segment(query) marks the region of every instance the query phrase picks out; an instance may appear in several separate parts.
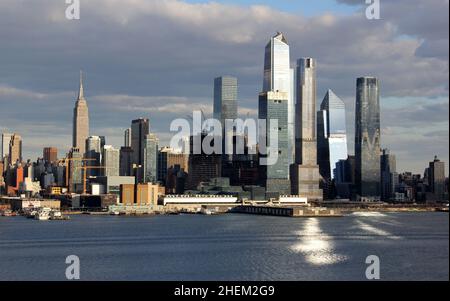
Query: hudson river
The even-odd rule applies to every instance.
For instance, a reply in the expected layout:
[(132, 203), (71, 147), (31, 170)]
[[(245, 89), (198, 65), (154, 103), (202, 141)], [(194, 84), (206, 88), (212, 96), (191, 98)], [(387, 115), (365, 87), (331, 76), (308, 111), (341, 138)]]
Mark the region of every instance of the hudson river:
[(70, 221), (39, 221), (18, 217), (0, 217), (0, 280), (65, 280), (66, 260), (67, 255), (77, 255), (80, 260), (80, 280), (365, 280), (366, 256), (375, 255), (379, 257), (381, 280), (449, 280), (449, 213), (425, 213), (355, 213), (339, 218), (294, 218), (231, 214), (216, 216), (193, 215), (132, 217), (116, 216), (92, 216), (84, 215), (72, 216)]

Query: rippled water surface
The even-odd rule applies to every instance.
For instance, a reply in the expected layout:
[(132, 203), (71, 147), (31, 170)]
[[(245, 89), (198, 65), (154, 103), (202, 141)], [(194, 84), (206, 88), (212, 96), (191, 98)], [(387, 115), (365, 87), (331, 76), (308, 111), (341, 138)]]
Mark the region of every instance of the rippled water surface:
[(366, 260), (367, 255), (378, 255), (381, 263), (381, 280), (449, 280), (449, 213), (355, 213), (339, 218), (293, 218), (231, 214), (216, 216), (188, 215), (143, 217), (91, 216), (83, 215), (75, 216), (69, 221), (37, 221), (19, 217), (0, 217), (0, 280), (65, 280), (66, 256), (74, 254), (81, 259), (81, 280), (365, 280)]

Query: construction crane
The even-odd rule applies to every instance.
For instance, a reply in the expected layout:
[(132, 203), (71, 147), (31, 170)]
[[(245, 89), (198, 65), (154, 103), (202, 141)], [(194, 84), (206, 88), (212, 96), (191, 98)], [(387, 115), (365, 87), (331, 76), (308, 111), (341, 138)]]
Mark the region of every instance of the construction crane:
[(83, 194), (86, 194), (86, 178), (87, 170), (90, 169), (106, 169), (106, 167), (102, 166), (80, 166), (82, 167), (77, 167), (83, 170)]
[(66, 174), (65, 178), (66, 186), (68, 190), (68, 192), (70, 192), (69, 177), (69, 165), (70, 161), (83, 161), (81, 162), (88, 161), (94, 161), (97, 159), (92, 159), (74, 158), (66, 158), (58, 160), (58, 163), (64, 163), (66, 168)]

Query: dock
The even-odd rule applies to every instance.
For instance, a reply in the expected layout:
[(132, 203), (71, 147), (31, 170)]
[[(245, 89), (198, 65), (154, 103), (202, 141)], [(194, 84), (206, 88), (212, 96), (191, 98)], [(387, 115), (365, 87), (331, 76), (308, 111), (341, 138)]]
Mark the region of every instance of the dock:
[(321, 207), (292, 206), (287, 207), (283, 206), (264, 206), (246, 205), (242, 205), (234, 208), (229, 212), (249, 214), (264, 215), (278, 216), (293, 217), (340, 217), (344, 215), (339, 210), (334, 208), (333, 209)]

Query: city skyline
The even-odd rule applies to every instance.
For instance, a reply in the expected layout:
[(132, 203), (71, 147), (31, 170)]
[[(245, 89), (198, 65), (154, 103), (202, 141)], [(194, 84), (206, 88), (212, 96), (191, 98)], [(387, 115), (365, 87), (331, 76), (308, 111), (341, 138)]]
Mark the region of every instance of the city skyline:
[[(287, 18), (297, 24), (313, 24), (316, 35), (309, 35), (308, 46), (301, 46), (311, 29), (300, 30), (269, 17), (267, 27), (255, 30), (252, 25), (258, 14), (252, 6), (220, 4), (225, 13), (236, 7), (241, 9), (237, 20), (244, 23), (242, 30), (229, 33), (213, 28), (222, 34), (223, 42), (204, 31), (201, 55), (207, 59), (192, 57), (189, 62), (185, 59), (197, 49), (195, 45), (186, 44), (188, 52), (182, 56), (187, 68), (178, 66), (175, 79), (180, 87), (173, 89), (173, 83), (162, 84), (154, 75), (160, 63), (134, 69), (135, 61), (119, 62), (108, 67), (119, 72), (106, 72), (106, 65), (96, 60), (97, 54), (80, 47), (61, 70), (48, 65), (44, 76), (32, 76), (35, 71), (25, 74), (21, 65), (13, 71), (7, 67), (18, 58), (9, 52), (2, 52), (1, 63), (6, 66), (0, 73), (0, 101), (11, 102), (7, 110), (1, 110), (0, 132), (15, 132), (23, 137), (23, 157), (33, 159), (41, 155), (44, 146), (57, 146), (61, 156), (70, 149), (71, 128), (63, 123), (71, 118), (70, 113), (76, 93), (76, 72), (80, 69), (86, 70), (85, 83), (85, 95), (89, 102), (92, 135), (106, 135), (109, 143), (119, 148), (123, 142), (123, 131), (128, 128), (131, 120), (142, 116), (149, 119), (153, 130), (160, 139), (160, 145), (166, 145), (171, 134), (164, 120), (171, 120), (172, 116), (183, 117), (194, 107), (203, 107), (210, 117), (212, 110), (213, 89), (211, 82), (213, 78), (225, 74), (237, 77), (239, 84), (238, 99), (239, 115), (249, 114), (256, 116), (258, 92), (261, 88), (262, 53), (249, 57), (244, 54), (265, 46), (268, 37), (278, 30), (285, 32), (291, 48), (291, 66), (297, 57), (308, 56), (316, 58), (318, 63), (318, 102), (327, 89), (332, 89), (344, 102), (347, 110), (348, 151), (353, 155), (354, 111), (354, 79), (359, 76), (374, 75), (381, 81), (381, 147), (390, 149), (397, 157), (397, 169), (422, 173), (427, 163), (435, 155), (448, 163), (448, 51), (437, 52), (438, 48), (446, 50), (448, 46), (437, 47), (442, 39), (448, 40), (448, 26), (433, 28), (434, 36), (426, 28), (419, 32), (408, 26), (397, 14), (404, 3), (384, 5), (391, 10), (384, 19), (399, 27), (397, 32), (365, 19), (361, 6), (339, 16), (320, 12), (315, 16), (303, 16), (287, 12)], [(369, 35), (382, 45), (388, 42), (392, 55), (371, 59), (372, 50), (356, 54), (339, 43), (332, 43), (326, 52), (326, 42), (318, 37), (327, 30), (327, 23), (339, 28), (353, 24), (361, 25), (366, 36), (361, 31), (341, 42), (358, 45)], [(21, 21), (24, 25), (42, 28), (53, 22), (67, 22), (50, 18), (49, 13), (55, 6), (50, 3), (34, 8), (45, 16), (44, 21), (34, 19)], [(98, 9), (86, 3), (86, 11), (79, 23), (66, 24), (77, 33), (86, 32), (92, 25), (82, 23), (98, 16)], [(167, 60), (178, 60), (180, 53), (170, 51), (166, 54), (158, 53), (166, 68), (161, 77), (173, 76), (171, 64)], [(433, 13), (446, 10), (439, 1), (430, 2), (422, 13), (426, 19)], [(128, 54), (136, 54), (137, 59), (157, 54), (160, 48), (143, 47), (145, 51), (129, 50)], [(175, 6), (185, 4), (188, 9), (196, 9), (201, 16), (206, 13), (196, 4), (173, 1)], [(395, 54), (405, 51), (402, 64), (410, 68), (402, 70), (395, 63)], [(74, 40), (81, 45), (89, 45), (89, 37), (80, 34)], [(195, 22), (188, 18), (186, 31), (192, 36)], [(10, 40), (18, 45), (27, 45), (19, 34)], [(276, 6), (263, 8), (276, 16), (281, 13)], [(173, 21), (167, 11), (161, 10), (161, 16), (169, 23)], [(136, 40), (129, 38), (132, 45), (145, 35), (138, 30)], [(134, 70), (135, 84), (125, 81)], [(401, 41), (391, 41), (405, 32), (407, 36)], [(15, 4), (9, 4), (2, 12), (14, 10)], [(403, 76), (412, 72), (416, 77), (403, 80)], [(68, 45), (56, 44), (54, 50), (61, 50)], [(48, 136), (53, 140), (43, 145), (42, 138)], [(65, 27), (57, 30), (57, 34), (67, 34)], [(188, 70), (194, 74), (191, 79), (183, 75)], [(47, 109), (36, 112), (35, 104)], [(1, 36), (8, 36), (8, 30), (0, 30)], [(112, 19), (113, 30), (120, 26)], [(419, 73), (427, 73), (429, 78), (420, 77)], [(142, 14), (150, 14), (145, 5)], [(192, 69), (191, 61), (200, 65)], [(226, 67), (219, 65), (220, 61), (225, 62)], [(441, 19), (448, 25), (448, 18)], [(162, 42), (166, 37), (157, 36)], [(411, 134), (410, 127), (417, 129)], [(20, 10), (15, 15), (22, 16)], [(414, 33), (422, 38), (414, 38)], [(351, 55), (355, 60), (349, 61)]]

